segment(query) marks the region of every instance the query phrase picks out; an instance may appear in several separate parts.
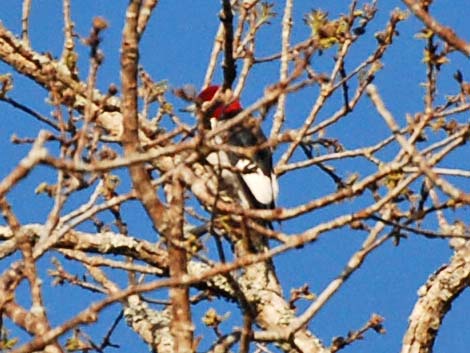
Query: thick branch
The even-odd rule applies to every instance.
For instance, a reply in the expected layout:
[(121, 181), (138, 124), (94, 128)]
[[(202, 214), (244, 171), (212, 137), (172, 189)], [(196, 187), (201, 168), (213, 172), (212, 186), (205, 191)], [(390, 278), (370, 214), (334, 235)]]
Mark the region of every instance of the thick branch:
[(224, 27), (224, 60), (223, 67), (224, 77), (223, 88), (226, 89), (231, 88), (234, 81), (236, 77), (236, 66), (235, 61), (233, 55), (233, 15), (230, 0), (222, 0), (223, 8), (220, 17)]
[[(139, 57), (137, 24), (141, 1), (136, 0), (131, 3), (128, 8), (126, 25), (124, 29), (123, 37), (121, 63), (122, 69), (122, 85), (123, 99), (122, 103), (123, 127), (122, 141), (124, 149), (125, 156), (131, 155), (140, 151), (140, 143), (138, 133), (139, 128), (137, 107), (138, 101), (137, 87), (138, 57)], [(156, 195), (153, 187), (151, 183), (151, 179), (143, 164), (136, 164), (129, 167), (130, 172), (133, 184), (139, 198), (151, 219), (156, 230), (161, 231), (165, 224), (164, 215), (164, 207)]]
[(467, 243), (455, 253), (449, 264), (437, 270), (435, 274), (429, 278), (426, 284), (421, 287), (418, 293), (419, 299), (414, 308), (410, 316), (408, 329), (404, 337), (401, 353), (428, 353), (432, 352), (433, 345), (443, 319), (446, 314), (450, 309), (452, 303), (470, 283), (470, 245)]
[[(171, 278), (181, 279), (188, 275), (187, 270), (187, 252), (183, 246), (184, 242), (184, 235), (183, 231), (184, 219), (184, 190), (178, 175), (176, 174), (170, 187), (168, 187), (168, 197), (170, 201), (169, 220), (170, 218), (169, 233), (169, 262)], [(180, 285), (170, 289), (170, 294), (172, 313), (171, 333), (174, 338), (174, 352), (189, 353), (193, 351), (193, 334), (194, 328), (191, 319), (191, 310), (189, 298), (189, 286)]]
[(142, 35), (146, 28), (150, 19), (153, 10), (156, 6), (158, 4), (159, 0), (145, 0), (142, 5), (142, 6), (138, 20), (138, 25), (137, 29), (140, 37)]

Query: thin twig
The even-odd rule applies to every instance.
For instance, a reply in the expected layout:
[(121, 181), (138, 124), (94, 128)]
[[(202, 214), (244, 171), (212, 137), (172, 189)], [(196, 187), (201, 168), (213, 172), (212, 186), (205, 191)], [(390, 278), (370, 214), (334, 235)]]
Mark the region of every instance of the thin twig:
[(14, 185), (18, 183), (21, 179), (25, 178), (38, 163), (47, 156), (47, 150), (44, 146), (45, 141), (46, 141), (49, 134), (45, 131), (41, 131), (35, 141), (32, 147), (27, 156), (20, 161), (15, 169), (3, 179), (0, 183), (0, 198), (4, 197), (7, 192), (11, 191)]
[(421, 5), (421, 1), (411, 0), (402, 0), (414, 14), (417, 17), (430, 29), (434, 32), (446, 42), (461, 52), (468, 57), (470, 57), (470, 44), (466, 42), (462, 39), (450, 28), (442, 25), (426, 11), (425, 11)]
[(5, 102), (18, 109), (28, 114), (38, 120), (42, 122), (43, 122), (56, 130), (60, 130), (58, 124), (44, 116), (32, 109), (20, 103), (12, 98), (4, 96), (3, 95), (0, 99), (0, 100)]
[[(286, 80), (288, 76), (289, 53), (290, 47), (290, 37), (293, 24), (292, 20), (293, 0), (286, 0), (282, 23), (281, 46), (282, 44), (281, 55), (281, 60), (279, 81), (282, 85)], [(277, 108), (273, 118), (273, 124), (270, 136), (275, 136), (280, 132), (285, 118), (285, 108), (287, 96), (284, 92), (279, 97), (277, 104)]]
[(208, 63), (204, 80), (203, 87), (204, 88), (210, 85), (213, 80), (213, 77), (216, 69), (218, 57), (222, 49), (223, 37), (224, 31), (224, 27), (222, 23), (219, 26), (219, 27), (215, 37), (213, 46), (210, 57)]
[[(350, 259), (340, 275), (327, 286), (318, 296), (308, 309), (301, 315), (292, 322), (289, 328), (290, 333), (295, 332), (307, 324), (325, 304), (339, 289), (346, 281), (362, 264), (368, 255), (375, 249), (384, 243), (390, 238), (386, 236), (376, 239), (385, 226), (385, 223), (378, 222), (362, 245), (361, 249), (356, 252)], [(390, 212), (384, 212), (384, 218), (386, 219), (390, 216)]]
[(387, 109), (378, 93), (377, 88), (371, 84), (367, 88), (367, 92), (371, 100), (379, 113), (383, 118), (391, 130), (394, 134), (396, 139), (402, 147), (403, 151), (412, 156), (419, 168), (421, 173), (425, 174), (433, 184), (437, 185), (441, 190), (452, 198), (457, 201), (462, 201), (466, 203), (470, 203), (470, 196), (458, 189), (435, 173), (432, 170), (428, 162), (419, 152), (414, 145), (410, 144), (399, 132), (400, 130), (393, 116)]
[[(92, 30), (87, 42), (90, 46), (90, 63), (87, 84), (87, 89), (86, 93), (88, 101), (91, 103), (96, 84), (98, 69), (102, 62), (103, 58), (103, 54), (99, 51), (100, 35), (101, 31), (108, 27), (106, 22), (103, 18), (96, 17), (93, 21)], [(92, 104), (87, 104), (85, 108), (83, 126), (77, 135), (77, 147), (74, 156), (74, 160), (76, 163), (82, 159), (82, 153), (86, 146), (88, 145), (89, 135), (88, 129), (94, 119), (93, 114), (94, 114)]]
[(64, 40), (63, 51), (61, 60), (65, 62), (68, 68), (73, 72), (75, 69), (77, 57), (74, 53), (75, 49), (74, 34), (74, 24), (72, 20), (71, 13), (71, 5), (70, 0), (63, 0), (63, 6), (64, 28)]

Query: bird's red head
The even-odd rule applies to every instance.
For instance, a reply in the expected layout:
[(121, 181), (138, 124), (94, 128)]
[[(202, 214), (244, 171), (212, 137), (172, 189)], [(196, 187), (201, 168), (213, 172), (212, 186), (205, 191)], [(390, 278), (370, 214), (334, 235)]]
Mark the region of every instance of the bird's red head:
[[(212, 116), (218, 120), (221, 119), (228, 118), (232, 117), (241, 111), (242, 107), (239, 99), (235, 99), (227, 105), (222, 102), (215, 104), (212, 110), (211, 116)], [(202, 103), (211, 101), (214, 97), (220, 88), (220, 86), (212, 85), (202, 90), (198, 96), (198, 100)]]

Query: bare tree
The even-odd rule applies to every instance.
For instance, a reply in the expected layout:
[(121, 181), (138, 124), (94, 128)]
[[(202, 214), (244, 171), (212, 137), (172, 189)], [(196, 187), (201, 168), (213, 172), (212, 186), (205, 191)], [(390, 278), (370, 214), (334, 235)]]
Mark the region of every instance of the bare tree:
[[(455, 70), (454, 81), (455, 92), (437, 93), (439, 72), (450, 56), (470, 56), (470, 44), (432, 15), (431, 1), (402, 0), (409, 11), (394, 10), (381, 30), (373, 34), (368, 30), (380, 9), (376, 1), (361, 4), (354, 0), (344, 8), (344, 14), (335, 18), (318, 9), (304, 15), (311, 34), (298, 43), (292, 40), (294, 0), (286, 0), (281, 16), (276, 15), (271, 4), (255, 0), (221, 0), (220, 15), (207, 21), (220, 21), (202, 88), (211, 85), (217, 69), (223, 72), (222, 90), (211, 103), (201, 105), (196, 94), (187, 87), (170, 91), (166, 82), (156, 82), (140, 61), (140, 43), (153, 12), (158, 10), (158, 0), (130, 0), (127, 7), (120, 51), (121, 88), (111, 83), (106, 93), (97, 89), (97, 78), (104, 56), (100, 46), (108, 19), (95, 17), (89, 36), (81, 40), (89, 48), (89, 71), (85, 80), (79, 80), (77, 45), (70, 0), (63, 0), (64, 42), (60, 59), (36, 51), (30, 37), (31, 0), (23, 0), (21, 36), (0, 24), (0, 58), (13, 72), (0, 75), (0, 100), (43, 124), (35, 138), (14, 138), (14, 143), (29, 146), (29, 153), (0, 182), (0, 207), (6, 223), (0, 227), (0, 256), (4, 270), (0, 276), (0, 306), (3, 319), (1, 349), (16, 352), (102, 351), (115, 347), (113, 332), (123, 317), (136, 336), (157, 352), (192, 352), (198, 350), (199, 339), (194, 336), (195, 326), (202, 325), (215, 333), (215, 340), (205, 343), (209, 352), (281, 350), (287, 352), (336, 352), (362, 338), (368, 330), (384, 334), (383, 317), (372, 313), (365, 325), (327, 343), (321, 341), (308, 324), (375, 250), (389, 242), (400, 243), (409, 233), (431, 239), (448, 239), (455, 253), (444, 268), (428, 270), (432, 275), (421, 289), (404, 335), (402, 352), (429, 352), (451, 303), (466, 287), (470, 279), (469, 231), (461, 212), (470, 200), (461, 181), (470, 177), (465, 165), (443, 168), (450, 154), (465, 153), (470, 127), (463, 113), (469, 111), (469, 86), (460, 70)], [(265, 148), (280, 151), (274, 167), (278, 177), (288, 181), (292, 173), (316, 170), (334, 187), (319, 191), (320, 196), (292, 206), (263, 209), (242, 205), (237, 188), (222, 177), (224, 169), (235, 175), (247, 172), (228, 165), (208, 164), (207, 155), (229, 153), (247, 157)], [(422, 20), (423, 30), (418, 34), (425, 46), (423, 64), (426, 70), (423, 109), (404, 118), (394, 116), (374, 80), (383, 73), (382, 58), (394, 44), (401, 21)], [(316, 296), (307, 285), (284, 292), (273, 262), (278, 255), (296, 250), (338, 230), (364, 235), (361, 248), (352, 250), (343, 270)], [(41, 182), (36, 191), (54, 201), (42, 222), (22, 224), (8, 197), (13, 189), (24, 187), (20, 182), (43, 165), (54, 171), (55, 183)], [(251, 105), (213, 130), (203, 124), (215, 102), (227, 104), (241, 96), (254, 69), (262, 70), (273, 63), (279, 67), (278, 74)], [(44, 294), (43, 283), (50, 280), (101, 296), (83, 295), (88, 307), (56, 326), (47, 314), (52, 304)], [(363, 101), (375, 108), (368, 113), (390, 129), (386, 138), (360, 137), (353, 149), (334, 132), (345, 119), (353, 119)], [(237, 147), (216, 139), (248, 119), (270, 124), (269, 138), (259, 146)], [(13, 71), (45, 89), (51, 113), (47, 116), (18, 100)], [(121, 212), (125, 206), (138, 200), (154, 230), (154, 242), (128, 231), (128, 225), (138, 220)], [(260, 58), (257, 49), (259, 30), (280, 18), (280, 52)], [(195, 304), (214, 300), (237, 303), (240, 322), (210, 308), (202, 318), (191, 315)], [(296, 94), (312, 88), (316, 92), (308, 109), (293, 121), (286, 106)], [(195, 124), (188, 125), (169, 101), (172, 95), (197, 103)], [(106, 332), (92, 334), (86, 327), (102, 320), (103, 309), (112, 306), (117, 318)], [(360, 62), (351, 69), (345, 62), (363, 38), (374, 38), (374, 45), (363, 50)], [(312, 215), (300, 233), (287, 232), (289, 222), (310, 215), (324, 209), (328, 217), (320, 222)], [(118, 170), (128, 170), (131, 182), (129, 188), (119, 187)], [(29, 340), (18, 340), (7, 330), (18, 327), (29, 333)], [(146, 296), (160, 289), (168, 289), (168, 296), (155, 301)], [(46, 276), (40, 263), (42, 258), (54, 259)], [(297, 309), (297, 302), (308, 300), (304, 310)], [(87, 276), (77, 276), (77, 263)], [(333, 65), (316, 65), (319, 58)], [(29, 307), (18, 298), (28, 296)], [(351, 161), (357, 162), (357, 169), (351, 171)]]

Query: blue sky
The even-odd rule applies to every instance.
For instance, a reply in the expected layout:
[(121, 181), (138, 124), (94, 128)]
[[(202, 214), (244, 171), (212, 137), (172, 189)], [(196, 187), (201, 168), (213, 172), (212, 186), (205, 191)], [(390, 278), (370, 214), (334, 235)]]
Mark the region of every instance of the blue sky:
[[(365, 340), (346, 348), (343, 352), (367, 352), (385, 353), (398, 351), (418, 289), (435, 270), (449, 259), (451, 252), (446, 241), (425, 239), (411, 234), (398, 248), (390, 242), (371, 255), (341, 290), (319, 313), (311, 322), (311, 330), (328, 344), (332, 338), (361, 327), (374, 312), (384, 316), (387, 334), (383, 336), (368, 333)], [(160, 1), (141, 44), (141, 63), (156, 81), (167, 80), (173, 88), (189, 83), (201, 87), (218, 22), (219, 1), (180, 0), (176, 1)], [(423, 89), (419, 84), (425, 81), (425, 68), (422, 64), (423, 42), (413, 38), (422, 27), (417, 20), (411, 19), (399, 24), (400, 35), (383, 60), (384, 67), (375, 80), (388, 107), (402, 125), (405, 121), (405, 114), (423, 110)], [(351, 254), (361, 246), (365, 234), (343, 229), (325, 235), (317, 242), (279, 256), (275, 262), (285, 292), (307, 283), (313, 292), (320, 293), (329, 282), (340, 273)], [(89, 34), (92, 17), (101, 16), (109, 20), (109, 28), (104, 32), (101, 48), (105, 54), (105, 61), (99, 73), (97, 86), (104, 91), (112, 83), (119, 84), (119, 51), (126, 1), (120, 0), (73, 0), (72, 14), (78, 35), (85, 37)], [(58, 57), (62, 50), (61, 0), (33, 1), (31, 17), (31, 44), (34, 49)], [(377, 141), (390, 133), (383, 121), (374, 113), (369, 102), (363, 99), (356, 112), (329, 131), (330, 137), (337, 137), (348, 149)], [(28, 146), (14, 145), (9, 142), (13, 133), (23, 137), (34, 137), (42, 124), (0, 102), (0, 117), (3, 121), (0, 141), (0, 177), (5, 176), (28, 150)], [(318, 168), (293, 173), (281, 178), (280, 206), (292, 206), (334, 191), (335, 185)], [(10, 200), (23, 223), (43, 222), (52, 203), (42, 195), (34, 196), (34, 190), (41, 180), (53, 181), (53, 173), (46, 168), (40, 168), (10, 193)], [(470, 308), (468, 293), (464, 293), (447, 316), (436, 342), (435, 352), (467, 352), (469, 341), (465, 334), (469, 326), (465, 314)], [(368, 56), (375, 41), (372, 34), (383, 28), (392, 9), (405, 6), (399, 1), (379, 1), (379, 12), (346, 61), (346, 70), (354, 67)], [(348, 1), (295, 1), (293, 43), (305, 39), (310, 30), (303, 23), (303, 15), (314, 7), (329, 11), (331, 19), (347, 11)], [(50, 309), (55, 325), (72, 316), (78, 306), (85, 307), (81, 291), (65, 286), (56, 292), (45, 283), (48, 298), (59, 303)], [(289, 233), (301, 232), (341, 212), (352, 212), (365, 203), (365, 199), (318, 211), (283, 225), (283, 230)], [(242, 95), (242, 102), (247, 105), (257, 100), (266, 86), (277, 81), (278, 64), (266, 64), (255, 68)], [(15, 86), (11, 96), (47, 115), (53, 109), (44, 103), (45, 92), (27, 79), (15, 75)], [(461, 15), (467, 1), (447, 1), (436, 2), (433, 14), (445, 24), (451, 25), (462, 35), (468, 33), (468, 24)], [(451, 75), (459, 68), (465, 75), (469, 63), (459, 54), (451, 54), (451, 64), (443, 66), (439, 75), (438, 102), (444, 102), (444, 95), (458, 93), (458, 87)], [(278, 14), (271, 24), (260, 31), (257, 56), (268, 55), (279, 51), (280, 14), (283, 10), (283, 2), (275, 1), (275, 10)], [(288, 128), (299, 127), (318, 91), (313, 88), (291, 97), (287, 104)], [(20, 34), (21, 0), (8, 0), (1, 4), (0, 21), (16, 34)], [(144, 217), (141, 209), (134, 203), (122, 210), (129, 218), (130, 233), (152, 240), (152, 229), (144, 222), (131, 222)], [(135, 348), (136, 337), (121, 323), (115, 342), (127, 350)], [(339, 165), (341, 176), (357, 171), (367, 174), (367, 169), (353, 161)], [(327, 51), (321, 56), (313, 58), (315, 68), (324, 69), (332, 66), (332, 53)], [(80, 76), (84, 80), (88, 69), (87, 48), (79, 44)], [(465, 158), (459, 154), (451, 156), (444, 166), (468, 168), (468, 150)], [(342, 105), (341, 97), (335, 97), (319, 116), (321, 122)], [(116, 306), (105, 311), (105, 319), (93, 333), (108, 327), (118, 310)], [(225, 303), (213, 304), (222, 312), (228, 310), (235, 312), (236, 308)], [(178, 108), (185, 104), (169, 94), (169, 100)], [(195, 309), (195, 317), (200, 316), (207, 307), (201, 306)], [(45, 272), (50, 266), (50, 257), (41, 262)], [(11, 70), (0, 62), (0, 74)], [(392, 147), (384, 159), (392, 159), (394, 151)], [(0, 269), (9, 264), (9, 259), (0, 261)], [(192, 123), (191, 116), (181, 116), (185, 122)], [(281, 146), (274, 156), (278, 158), (285, 147)], [(299, 304), (300, 313), (308, 303)], [(221, 81), (221, 69), (215, 77)], [(210, 338), (212, 333), (198, 332)], [(264, 128), (270, 129), (269, 119)], [(119, 171), (124, 179), (127, 172)], [(129, 184), (124, 180), (123, 189)]]

